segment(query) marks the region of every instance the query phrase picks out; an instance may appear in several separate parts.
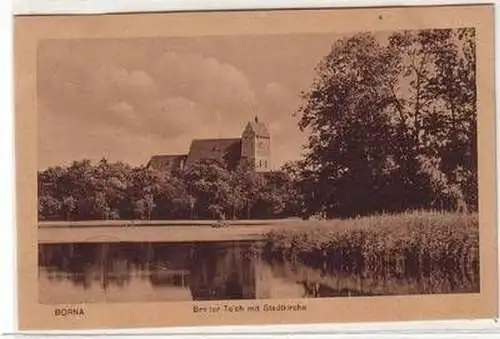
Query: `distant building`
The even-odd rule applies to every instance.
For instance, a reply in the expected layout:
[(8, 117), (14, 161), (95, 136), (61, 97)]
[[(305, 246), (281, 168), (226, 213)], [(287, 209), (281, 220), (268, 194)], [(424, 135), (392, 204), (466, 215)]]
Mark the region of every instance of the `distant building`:
[(270, 135), (265, 125), (255, 117), (254, 121), (248, 122), (240, 138), (196, 139), (192, 141), (188, 154), (174, 155), (156, 155), (151, 158), (147, 167), (163, 171), (181, 170), (186, 168), (197, 162), (205, 160), (216, 160), (225, 163), (229, 169), (235, 169), (241, 160), (245, 159), (253, 166), (257, 172), (266, 172), (270, 171), (271, 165), (270, 142)]

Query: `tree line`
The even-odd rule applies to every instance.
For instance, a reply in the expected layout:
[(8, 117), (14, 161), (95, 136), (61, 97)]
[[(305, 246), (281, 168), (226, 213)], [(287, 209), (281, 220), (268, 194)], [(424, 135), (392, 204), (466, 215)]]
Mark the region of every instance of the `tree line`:
[(281, 218), (297, 214), (300, 204), (289, 175), (279, 171), (263, 175), (255, 172), (248, 165), (241, 163), (236, 170), (229, 170), (221, 163), (214, 161), (202, 161), (191, 166), (184, 171), (163, 172), (145, 166), (133, 167), (121, 162), (111, 163), (104, 159), (95, 164), (88, 160), (76, 161), (68, 167), (52, 167), (38, 173), (38, 212), (40, 220), (90, 220), (113, 219), (254, 219)]
[(109, 163), (104, 160), (95, 165), (85, 160), (64, 168), (58, 166), (38, 173), (40, 219), (125, 219), (256, 218), (309, 217), (317, 214), (327, 218), (348, 217), (385, 212), (391, 213), (419, 209), (475, 211), (478, 207), (477, 166), (477, 126), (475, 30), (470, 28), (398, 31), (384, 37), (370, 33), (361, 33), (337, 40), (316, 68), (317, 75), (309, 90), (302, 93), (303, 102), (294, 114), (298, 119), (298, 128), (308, 135), (301, 160), (285, 164), (281, 170), (264, 175), (257, 174), (243, 162), (232, 172), (219, 163), (201, 162), (179, 173), (161, 173), (146, 167), (131, 167), (122, 163)]

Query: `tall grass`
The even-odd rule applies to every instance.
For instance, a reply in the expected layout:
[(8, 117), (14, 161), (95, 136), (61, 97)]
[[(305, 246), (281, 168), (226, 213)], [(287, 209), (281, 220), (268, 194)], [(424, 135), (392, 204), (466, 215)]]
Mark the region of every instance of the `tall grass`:
[(433, 293), (460, 291), (479, 291), (479, 231), (477, 214), (442, 213), (436, 212), (409, 212), (403, 214), (374, 216), (353, 219), (311, 222), (310, 227), (273, 230), (266, 235), (266, 255), (268, 259), (304, 264), (322, 271), (388, 281), (412, 279), (425, 285), (422, 292)]

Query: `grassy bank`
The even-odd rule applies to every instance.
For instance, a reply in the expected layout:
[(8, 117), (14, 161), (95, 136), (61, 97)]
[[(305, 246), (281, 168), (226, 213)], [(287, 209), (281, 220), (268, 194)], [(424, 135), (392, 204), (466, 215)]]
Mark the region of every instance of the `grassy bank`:
[[(396, 215), (382, 215), (355, 219), (320, 222), (311, 221), (311, 227), (298, 229), (285, 229), (273, 230), (266, 234), (266, 256), (271, 260), (285, 261), (293, 264), (297, 262), (322, 271), (385, 279), (409, 279), (422, 280), (440, 285), (445, 281), (451, 289), (468, 290), (477, 290), (479, 286), (479, 234), (477, 214), (464, 214), (421, 212), (413, 212)], [(439, 288), (428, 288), (433, 291), (442, 292)]]

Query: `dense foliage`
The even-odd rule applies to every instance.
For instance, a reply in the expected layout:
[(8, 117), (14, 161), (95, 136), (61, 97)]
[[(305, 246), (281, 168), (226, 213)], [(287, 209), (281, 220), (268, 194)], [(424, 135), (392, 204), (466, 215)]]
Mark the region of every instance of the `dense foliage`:
[(174, 219), (277, 218), (296, 214), (297, 198), (290, 178), (285, 172), (272, 172), (265, 175), (257, 174), (242, 163), (235, 171), (229, 171), (217, 162), (201, 162), (190, 167), (185, 171), (177, 173), (162, 172), (146, 167), (132, 167), (122, 163), (109, 163), (105, 159), (94, 165), (89, 160), (83, 160), (66, 167), (49, 168), (38, 173), (38, 211), (40, 220), (89, 220), (112, 219)]
[(304, 94), (304, 103), (298, 111), (300, 129), (310, 132), (303, 161), (293, 164), (309, 214), (321, 213), (329, 217), (363, 215), (384, 211), (393, 212), (425, 208), (452, 210), (477, 209), (476, 80), (475, 29), (440, 29), (397, 32), (384, 39), (365, 33), (338, 40), (317, 68), (318, 75), (310, 90)]

